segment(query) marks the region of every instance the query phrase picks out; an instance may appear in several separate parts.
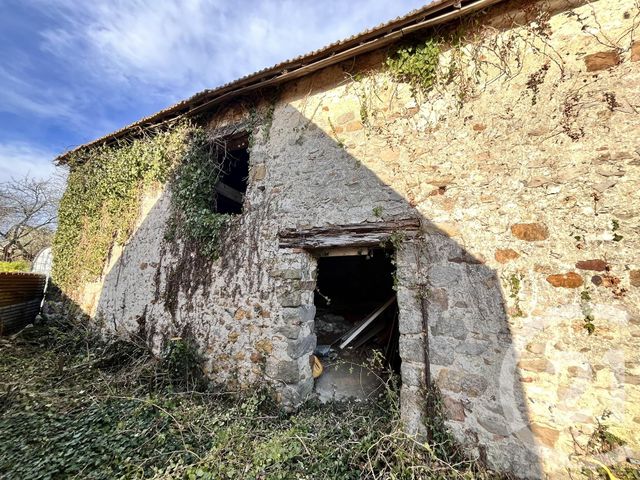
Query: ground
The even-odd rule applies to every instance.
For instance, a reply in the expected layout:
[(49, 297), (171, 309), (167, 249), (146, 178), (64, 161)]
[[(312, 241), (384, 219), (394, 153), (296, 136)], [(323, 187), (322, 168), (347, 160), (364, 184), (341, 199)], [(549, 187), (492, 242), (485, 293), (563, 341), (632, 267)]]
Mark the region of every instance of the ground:
[(0, 473), (2, 479), (95, 478), (299, 479), (414, 478), (497, 478), (494, 474), (465, 459), (442, 425), (434, 421), (433, 437), (429, 443), (420, 443), (400, 432), (397, 396), (392, 384), (378, 397), (366, 403), (338, 403), (325, 406), (311, 402), (295, 413), (286, 413), (276, 406), (268, 389), (242, 394), (218, 391), (200, 376), (197, 354), (182, 340), (173, 340), (160, 360), (151, 356), (146, 349), (130, 341), (106, 341), (90, 330), (69, 324), (29, 327), (15, 336), (0, 339)]

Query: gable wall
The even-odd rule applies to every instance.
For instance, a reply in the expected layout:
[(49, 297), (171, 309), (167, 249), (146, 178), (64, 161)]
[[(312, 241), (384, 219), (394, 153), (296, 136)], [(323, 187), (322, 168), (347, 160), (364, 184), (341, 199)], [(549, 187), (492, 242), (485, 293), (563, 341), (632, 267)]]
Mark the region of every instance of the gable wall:
[[(413, 94), (409, 85), (393, 81), (380, 67), (386, 52), (377, 52), (352, 63), (331, 67), (283, 87), (272, 114), (268, 100), (256, 105), (264, 121), (253, 137), (249, 188), (242, 217), (235, 219), (221, 259), (211, 265), (191, 265), (163, 242), (170, 192), (164, 189), (147, 192), (139, 227), (126, 246), (117, 247), (101, 281), (87, 286), (79, 302), (108, 329), (122, 333), (142, 331), (158, 350), (167, 338), (187, 332), (200, 342), (212, 378), (242, 387), (266, 379), (276, 385), (287, 402), (303, 399), (313, 387), (308, 360), (316, 341), (313, 335), (315, 260), (306, 251), (278, 248), (279, 230), (419, 217), (423, 225), (420, 238), (406, 240), (398, 253), (398, 295), (401, 311), (401, 354), (403, 358), (403, 413), (410, 429), (420, 431), (425, 341), (431, 378), (442, 392), (454, 434), (491, 465), (534, 477), (572, 465), (568, 456), (588, 441), (600, 416), (608, 410), (610, 430), (628, 443), (627, 449), (638, 450), (640, 352), (640, 215), (640, 46), (630, 47), (638, 35), (638, 4), (633, 0), (600, 0), (584, 6), (581, 2), (508, 2), (464, 25), (462, 49), (443, 47), (440, 82), (428, 94)], [(236, 108), (213, 117), (210, 130), (248, 121), (251, 109)], [(204, 270), (207, 278), (195, 292), (184, 292), (191, 279), (189, 268)], [(428, 320), (427, 341), (422, 327), (423, 312)], [(584, 325), (591, 321), (596, 329), (589, 335)]]

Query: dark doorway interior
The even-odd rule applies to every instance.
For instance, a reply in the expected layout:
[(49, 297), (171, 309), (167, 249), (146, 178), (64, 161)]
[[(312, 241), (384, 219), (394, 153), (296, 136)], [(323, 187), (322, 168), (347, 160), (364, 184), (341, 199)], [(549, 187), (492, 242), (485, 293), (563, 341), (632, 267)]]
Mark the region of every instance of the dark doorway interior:
[[(331, 354), (335, 356), (348, 356), (352, 359), (356, 357), (367, 360), (375, 350), (381, 354), (387, 367), (399, 374), (401, 361), (398, 348), (399, 335), (398, 324), (398, 311), (394, 287), (394, 277), (393, 252), (382, 248), (365, 250), (366, 255), (328, 256), (318, 258), (317, 285), (315, 296), (316, 313), (315, 328), (319, 349), (327, 351), (327, 346), (331, 346)], [(386, 304), (388, 305), (376, 318), (367, 325), (362, 324)], [(341, 348), (345, 343), (349, 344)], [(317, 350), (321, 354), (325, 353)]]

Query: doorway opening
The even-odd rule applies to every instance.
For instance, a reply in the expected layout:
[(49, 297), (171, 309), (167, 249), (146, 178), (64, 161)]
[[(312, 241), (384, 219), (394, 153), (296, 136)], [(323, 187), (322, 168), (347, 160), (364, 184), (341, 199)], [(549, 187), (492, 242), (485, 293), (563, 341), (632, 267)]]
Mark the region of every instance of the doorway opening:
[(317, 342), (315, 355), (322, 365), (322, 374), (316, 379), (316, 391), (322, 401), (356, 398), (362, 399), (382, 391), (382, 382), (386, 381), (386, 374), (390, 371), (400, 374), (401, 359), (399, 353), (398, 307), (394, 285), (395, 271), (393, 250), (378, 248), (365, 249), (334, 249), (321, 252), (317, 260), (317, 278), (314, 302), (316, 307), (316, 314), (314, 326)]

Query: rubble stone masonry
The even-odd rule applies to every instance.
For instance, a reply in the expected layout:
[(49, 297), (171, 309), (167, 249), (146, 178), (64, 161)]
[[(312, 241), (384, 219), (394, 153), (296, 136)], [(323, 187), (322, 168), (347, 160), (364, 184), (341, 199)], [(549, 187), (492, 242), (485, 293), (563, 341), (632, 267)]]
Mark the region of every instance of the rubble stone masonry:
[(234, 219), (220, 260), (207, 267), (206, 279), (194, 293), (178, 288), (176, 309), (167, 308), (166, 296), (181, 260), (163, 242), (171, 192), (161, 187), (147, 193), (136, 232), (126, 245), (116, 246), (101, 281), (86, 286), (78, 302), (111, 332), (142, 332), (157, 350), (167, 338), (187, 332), (198, 341), (212, 379), (241, 388), (266, 380), (277, 388), (286, 404), (294, 405), (308, 396), (314, 386), (308, 359), (316, 344), (313, 332), (316, 261), (307, 250), (279, 247), (278, 231), (419, 217), (423, 228), (417, 236), (400, 237), (396, 248), (402, 365), (402, 412), (409, 431), (423, 432), (425, 359), (430, 379), (441, 390), (454, 436), (492, 467), (532, 478), (567, 476), (600, 422), (627, 444), (614, 448), (607, 458), (640, 457), (640, 10), (636, 0), (554, 1), (508, 1), (458, 25), (461, 44), (443, 42), (437, 83), (426, 94), (392, 78), (384, 66), (387, 48), (285, 84), (273, 106), (268, 100), (228, 107), (209, 121), (211, 134), (247, 124), (255, 111), (265, 119), (252, 134), (249, 183), (243, 214)]

